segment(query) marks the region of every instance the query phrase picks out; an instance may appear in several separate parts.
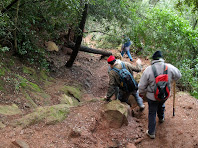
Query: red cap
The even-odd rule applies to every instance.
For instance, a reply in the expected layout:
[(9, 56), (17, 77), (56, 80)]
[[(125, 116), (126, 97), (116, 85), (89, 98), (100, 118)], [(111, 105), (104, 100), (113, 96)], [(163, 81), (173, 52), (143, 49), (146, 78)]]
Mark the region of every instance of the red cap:
[(114, 56), (111, 55), (107, 60), (107, 61), (109, 64), (113, 64), (116, 60)]

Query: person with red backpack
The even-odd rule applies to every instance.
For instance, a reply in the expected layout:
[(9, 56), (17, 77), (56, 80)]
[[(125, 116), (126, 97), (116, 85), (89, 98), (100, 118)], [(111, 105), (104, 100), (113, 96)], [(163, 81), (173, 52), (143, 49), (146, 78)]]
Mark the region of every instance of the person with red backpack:
[(129, 96), (132, 95), (135, 97), (136, 101), (140, 108), (140, 111), (143, 111), (145, 107), (144, 103), (143, 105), (143, 100), (139, 95), (137, 91), (138, 87), (138, 85), (134, 78), (133, 77), (133, 71), (138, 72), (142, 71), (141, 70), (141, 61), (139, 60), (136, 61), (137, 63), (136, 67), (127, 62), (124, 62), (120, 60), (116, 60), (114, 56), (110, 56), (107, 60), (107, 61), (110, 66), (110, 71), (108, 72), (109, 76), (109, 85), (106, 98), (105, 97), (106, 101), (110, 101), (111, 96), (112, 97), (116, 90), (116, 88), (119, 88), (118, 98), (121, 102), (125, 102), (129, 105), (131, 106), (131, 105), (128, 101)]
[(153, 59), (151, 65), (146, 68), (143, 73), (138, 86), (138, 89), (140, 96), (144, 96), (146, 93), (146, 97), (148, 102), (148, 111), (149, 109), (148, 118), (148, 129), (145, 133), (152, 139), (156, 138), (155, 137), (156, 119), (156, 113), (157, 115), (160, 123), (163, 123), (165, 119), (164, 113), (165, 109), (165, 103), (168, 98), (169, 98), (170, 94), (170, 85), (172, 80), (177, 80), (181, 78), (181, 74), (179, 70), (171, 64), (165, 63), (161, 51), (157, 51), (153, 54), (152, 59)]

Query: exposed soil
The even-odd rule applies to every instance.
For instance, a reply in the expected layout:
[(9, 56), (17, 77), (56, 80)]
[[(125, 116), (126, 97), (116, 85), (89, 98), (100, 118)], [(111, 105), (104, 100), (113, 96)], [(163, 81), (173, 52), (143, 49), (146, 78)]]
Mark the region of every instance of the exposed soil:
[[(175, 115), (173, 118), (173, 112), (172, 105), (173, 107), (172, 95), (166, 103), (165, 122), (160, 124), (157, 121), (156, 138), (153, 140), (147, 137), (145, 133), (147, 129), (148, 115), (148, 107), (147, 102), (145, 102), (146, 108), (142, 113), (138, 111), (138, 107), (134, 109), (135, 115), (129, 118), (129, 124), (118, 129), (107, 127), (104, 121), (101, 120), (102, 106), (105, 102), (98, 100), (106, 95), (108, 84), (108, 76), (107, 72), (108, 66), (105, 59), (100, 59), (101, 56), (80, 52), (72, 68), (68, 68), (61, 66), (52, 74), (55, 79), (55, 83), (49, 87), (45, 88), (50, 94), (54, 100), (53, 104), (58, 104), (59, 88), (65, 84), (69, 84), (80, 83), (84, 89), (84, 94), (82, 99), (86, 101), (95, 98), (99, 101), (86, 102), (79, 106), (71, 108), (71, 112), (67, 118), (63, 122), (52, 125), (47, 125), (44, 123), (40, 123), (23, 129), (18, 127), (14, 128), (9, 126), (0, 130), (0, 148), (11, 147), (18, 147), (11, 142), (19, 140), (28, 144), (30, 148), (43, 148), (47, 147), (56, 148), (124, 148), (122, 147), (132, 148), (134, 145), (139, 148), (149, 148), (147, 147), (156, 148), (164, 147), (171, 148), (198, 148), (198, 101), (187, 93), (181, 92), (176, 92), (176, 106)], [(142, 64), (144, 64), (144, 68), (151, 63), (147, 60), (142, 59)], [(129, 61), (128, 57), (124, 57), (123, 61)], [(135, 62), (136, 58), (133, 55)]]

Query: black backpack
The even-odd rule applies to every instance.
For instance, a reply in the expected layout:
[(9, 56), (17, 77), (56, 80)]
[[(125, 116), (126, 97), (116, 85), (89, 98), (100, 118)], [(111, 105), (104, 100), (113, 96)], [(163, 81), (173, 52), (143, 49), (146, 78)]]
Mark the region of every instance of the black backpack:
[(164, 65), (164, 69), (163, 74), (158, 75), (156, 69), (154, 65), (152, 65), (152, 69), (155, 77), (155, 82), (154, 93), (155, 99), (159, 101), (163, 101), (167, 100), (170, 94), (170, 82), (168, 80), (168, 66)]
[(131, 92), (138, 89), (138, 84), (135, 80), (133, 76), (126, 68), (124, 63), (122, 62), (121, 61), (122, 69), (118, 69), (114, 67), (111, 69), (114, 70), (116, 72), (117, 72), (120, 77), (120, 83), (121, 81), (119, 88), (124, 91), (129, 92)]

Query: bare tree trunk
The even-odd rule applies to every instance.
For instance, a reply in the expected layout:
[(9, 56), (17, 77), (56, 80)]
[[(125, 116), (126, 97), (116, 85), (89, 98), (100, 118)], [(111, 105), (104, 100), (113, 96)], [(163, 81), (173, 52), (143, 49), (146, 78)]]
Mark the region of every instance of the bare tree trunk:
[(12, 7), (15, 3), (19, 1), (20, 0), (13, 0), (6, 8), (1, 11), (3, 14), (5, 12)]
[(66, 40), (70, 41), (71, 28), (69, 28), (68, 33), (66, 37)]
[[(85, 52), (97, 54), (101, 54), (103, 56), (109, 56), (113, 54), (110, 52), (97, 49), (91, 48), (84, 46), (80, 46), (79, 52), (80, 51), (84, 51)], [(70, 49), (74, 50), (75, 44), (71, 42), (68, 44), (67, 43), (67, 47), (72, 48)]]
[(71, 56), (70, 57), (69, 61), (66, 63), (66, 67), (72, 67), (73, 63), (75, 60), (81, 45), (83, 34), (83, 32), (87, 16), (88, 10), (88, 4), (85, 4), (84, 11), (83, 9), (82, 19), (79, 25), (80, 33), (78, 34), (75, 46)]
[(198, 21), (196, 18), (195, 24), (193, 25), (193, 29), (194, 31), (197, 24), (197, 20)]

